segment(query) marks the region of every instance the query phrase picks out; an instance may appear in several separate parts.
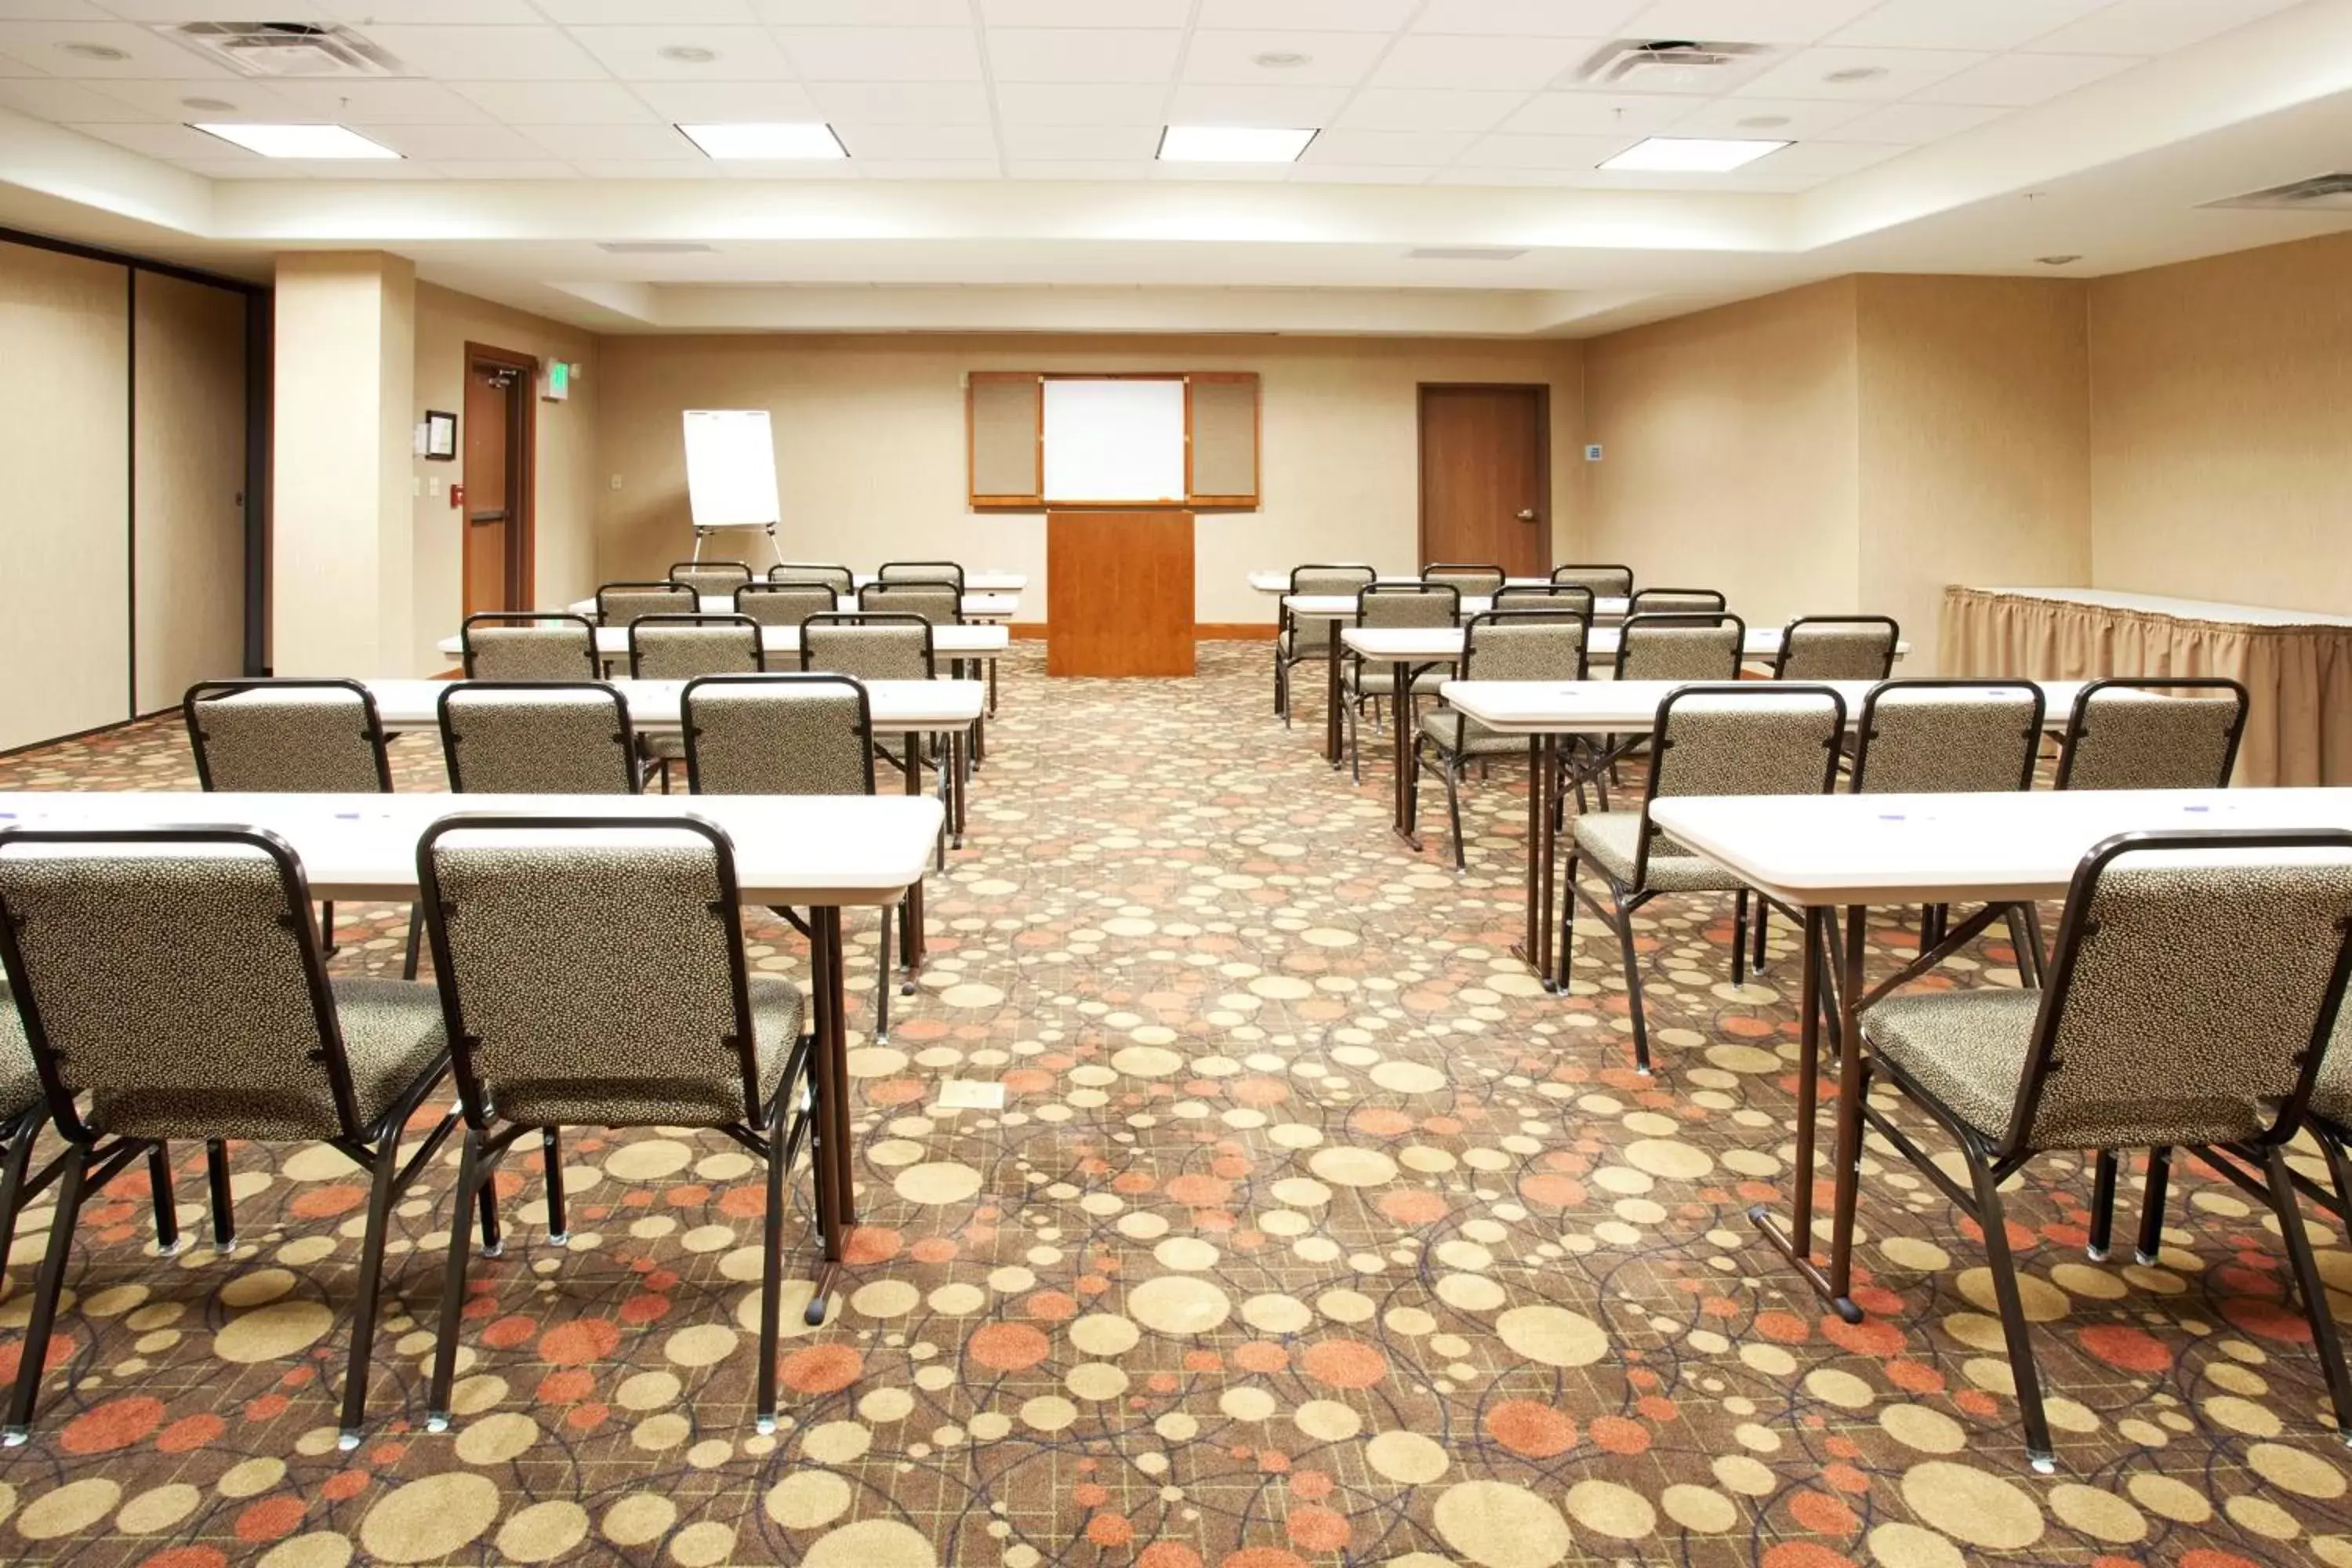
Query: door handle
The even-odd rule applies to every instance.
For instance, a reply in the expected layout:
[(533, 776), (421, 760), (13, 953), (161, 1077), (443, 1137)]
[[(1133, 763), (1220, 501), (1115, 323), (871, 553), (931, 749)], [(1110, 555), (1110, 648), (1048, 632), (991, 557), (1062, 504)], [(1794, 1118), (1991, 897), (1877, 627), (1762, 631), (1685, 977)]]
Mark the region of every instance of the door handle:
[(1538, 521), (1538, 515), (1537, 511), (1531, 509), (1523, 509), (1516, 513), (1517, 519), (1524, 522), (1534, 522)]

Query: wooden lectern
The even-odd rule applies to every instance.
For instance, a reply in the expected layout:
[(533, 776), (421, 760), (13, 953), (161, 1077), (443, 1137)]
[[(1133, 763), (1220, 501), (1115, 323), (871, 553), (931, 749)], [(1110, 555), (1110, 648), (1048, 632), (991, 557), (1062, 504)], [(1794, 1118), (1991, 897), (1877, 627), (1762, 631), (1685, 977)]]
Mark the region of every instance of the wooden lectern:
[(1188, 677), (1195, 673), (1193, 516), (1190, 511), (1156, 510), (1047, 511), (1047, 671), (1050, 676)]

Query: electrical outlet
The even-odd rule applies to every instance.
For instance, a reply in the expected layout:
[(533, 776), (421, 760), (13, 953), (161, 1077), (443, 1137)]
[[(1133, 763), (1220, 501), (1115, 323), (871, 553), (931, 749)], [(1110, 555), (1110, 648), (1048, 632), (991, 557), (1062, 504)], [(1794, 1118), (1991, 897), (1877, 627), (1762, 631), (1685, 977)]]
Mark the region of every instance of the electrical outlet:
[(610, 489), (616, 492), (622, 489), (623, 486), (622, 475), (614, 474), (610, 477), (609, 486)]

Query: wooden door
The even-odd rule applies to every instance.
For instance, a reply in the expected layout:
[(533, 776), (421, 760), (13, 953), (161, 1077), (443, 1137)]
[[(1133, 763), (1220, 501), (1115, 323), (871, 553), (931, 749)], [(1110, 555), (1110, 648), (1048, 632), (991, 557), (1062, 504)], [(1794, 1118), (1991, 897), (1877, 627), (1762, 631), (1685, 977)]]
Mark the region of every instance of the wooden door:
[(1055, 510), (1047, 513), (1047, 671), (1050, 676), (1190, 676), (1195, 673), (1193, 517), (1189, 511)]
[(520, 376), (514, 368), (477, 360), (467, 363), (463, 415), (464, 612), (529, 608), (516, 597), (516, 555), (521, 529), (513, 502), (520, 477), (515, 458)]
[(1421, 561), (1498, 564), (1511, 575), (1545, 576), (1550, 568), (1548, 387), (1538, 385), (1423, 385), (1420, 388)]

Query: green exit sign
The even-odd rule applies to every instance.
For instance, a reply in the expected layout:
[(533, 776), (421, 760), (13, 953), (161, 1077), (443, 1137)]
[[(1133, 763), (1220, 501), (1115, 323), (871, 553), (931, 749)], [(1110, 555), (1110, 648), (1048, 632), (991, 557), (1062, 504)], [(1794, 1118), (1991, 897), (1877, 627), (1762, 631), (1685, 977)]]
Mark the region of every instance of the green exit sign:
[(548, 363), (542, 396), (547, 400), (561, 401), (569, 398), (572, 368), (566, 362), (554, 361)]

